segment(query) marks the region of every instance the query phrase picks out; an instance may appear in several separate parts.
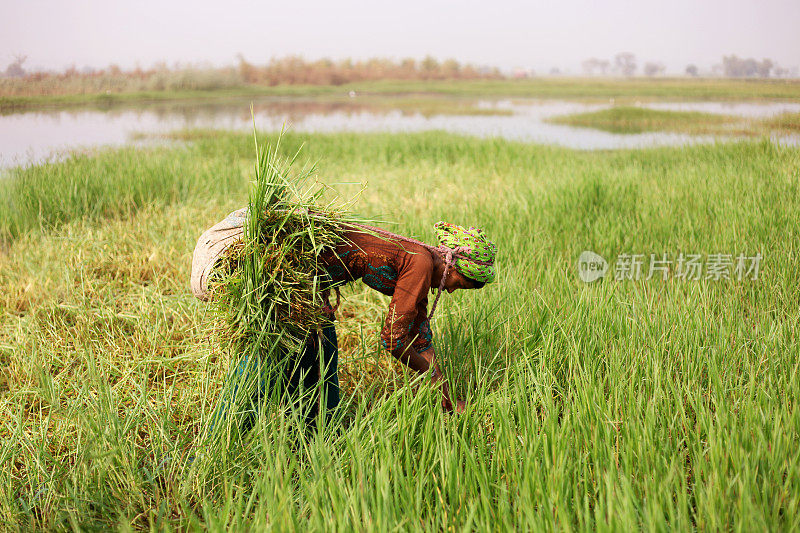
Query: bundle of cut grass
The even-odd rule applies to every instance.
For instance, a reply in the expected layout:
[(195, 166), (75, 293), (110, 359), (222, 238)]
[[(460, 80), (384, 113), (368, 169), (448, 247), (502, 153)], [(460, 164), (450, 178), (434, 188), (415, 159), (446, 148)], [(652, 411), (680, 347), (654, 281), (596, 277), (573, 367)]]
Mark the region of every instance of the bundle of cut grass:
[(287, 373), (298, 359), (308, 337), (325, 324), (326, 317), (322, 310), (326, 277), (318, 258), (318, 254), (344, 241), (339, 224), (352, 221), (344, 209), (318, 204), (325, 190), (311, 180), (315, 170), (314, 166), (295, 172), (291, 171), (298, 154), (291, 158), (280, 156), (280, 136), (274, 148), (259, 147), (256, 137), (256, 179), (249, 198), (248, 211), (242, 240), (229, 249), (211, 284), (217, 327), (232, 356), (228, 378), (211, 424), (211, 438), (229, 441), (232, 434), (249, 424), (265, 403), (280, 401), (285, 389)]

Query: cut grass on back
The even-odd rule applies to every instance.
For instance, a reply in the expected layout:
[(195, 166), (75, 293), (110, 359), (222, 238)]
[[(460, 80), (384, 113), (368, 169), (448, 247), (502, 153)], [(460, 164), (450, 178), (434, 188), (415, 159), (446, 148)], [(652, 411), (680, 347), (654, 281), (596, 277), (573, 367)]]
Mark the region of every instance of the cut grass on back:
[[(210, 437), (212, 446), (227, 446), (252, 417), (265, 411), (267, 402), (272, 407), (285, 400), (286, 381), (301, 355), (307, 338), (331, 321), (323, 314), (325, 283), (324, 271), (318, 260), (319, 255), (344, 241), (339, 224), (349, 219), (343, 211), (316, 203), (326, 190), (312, 181), (314, 166), (298, 171), (292, 168), (298, 154), (288, 158), (280, 154), (280, 137), (273, 148), (259, 147), (256, 136), (256, 175), (250, 194), (242, 239), (229, 248), (221, 266), (216, 269), (221, 274), (211, 287), (214, 314), (218, 317), (217, 339), (230, 353), (232, 364)], [(302, 403), (309, 404), (316, 391), (305, 391)]]

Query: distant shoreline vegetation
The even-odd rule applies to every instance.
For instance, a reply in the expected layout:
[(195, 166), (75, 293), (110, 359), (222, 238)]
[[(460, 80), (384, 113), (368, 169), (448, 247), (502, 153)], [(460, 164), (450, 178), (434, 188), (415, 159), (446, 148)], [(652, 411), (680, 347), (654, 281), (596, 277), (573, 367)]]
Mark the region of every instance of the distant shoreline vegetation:
[(642, 67), (643, 76), (639, 77), (634, 55), (625, 55), (625, 65), (597, 70), (593, 65), (609, 63), (596, 60), (584, 68), (584, 77), (553, 75), (542, 77), (530, 70), (516, 69), (507, 75), (494, 67), (463, 64), (453, 59), (441, 61), (429, 56), (421, 60), (409, 58), (400, 60), (375, 58), (362, 61), (325, 59), (310, 61), (297, 57), (275, 58), (265, 65), (255, 65), (239, 56), (237, 65), (225, 67), (169, 66), (162, 63), (148, 69), (124, 70), (114, 65), (101, 69), (71, 67), (63, 72), (31, 72), (24, 69), (25, 57), (20, 56), (0, 74), (0, 111), (9, 112), (43, 106), (79, 105), (112, 105), (145, 101), (202, 99), (226, 97), (351, 95), (355, 93), (396, 94), (439, 94), (451, 96), (475, 96), (550, 98), (606, 98), (738, 99), (800, 99), (800, 79), (769, 76), (787, 69), (765, 68), (762, 61), (754, 72), (760, 77), (747, 77), (748, 70), (726, 68), (720, 72), (731, 77), (705, 76), (695, 68), (687, 70), (686, 76), (666, 77), (660, 69)]
[(349, 83), (383, 80), (455, 80), (500, 79), (504, 77), (497, 68), (462, 64), (452, 59), (441, 61), (429, 56), (422, 60), (406, 59), (399, 61), (375, 58), (364, 61), (341, 60), (337, 61), (326, 59), (307, 61), (299, 57), (277, 58), (262, 66), (251, 64), (240, 56), (236, 66), (215, 68), (211, 67), (179, 66), (170, 69), (164, 62), (148, 69), (124, 70), (114, 64), (102, 70), (87, 68), (80, 70), (72, 67), (62, 72), (26, 72), (22, 67), (25, 58), (21, 57), (6, 69), (5, 76), (0, 75), (0, 96), (49, 96), (79, 94), (179, 91), (212, 91), (254, 86), (271, 87), (282, 85), (340, 86)]
[[(278, 85), (274, 86), (246, 85), (216, 88), (168, 88), (160, 90), (135, 90), (122, 84), (115, 85), (115, 90), (103, 89), (104, 85), (87, 80), (85, 88), (78, 82), (64, 85), (62, 94), (48, 94), (36, 83), (26, 84), (23, 79), (0, 79), (0, 115), (38, 109), (80, 107), (107, 109), (123, 106), (139, 106), (152, 103), (169, 102), (200, 103), (239, 99), (278, 98), (304, 98), (346, 100), (356, 97), (398, 97), (411, 98), (448, 97), (497, 99), (501, 98), (577, 100), (632, 105), (638, 102), (659, 101), (800, 101), (800, 80), (772, 79), (668, 78), (584, 78), (551, 77), (547, 78), (514, 79), (400, 80), (380, 80), (355, 82), (342, 85)], [(13, 84), (19, 85), (12, 91), (8, 88)]]

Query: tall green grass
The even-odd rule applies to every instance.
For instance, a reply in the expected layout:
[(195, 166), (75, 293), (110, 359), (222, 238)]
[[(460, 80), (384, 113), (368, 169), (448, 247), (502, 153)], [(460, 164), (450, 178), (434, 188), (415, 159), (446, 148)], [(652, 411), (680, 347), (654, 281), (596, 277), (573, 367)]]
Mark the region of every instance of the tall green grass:
[(116, 152), (102, 151), (95, 155), (85, 154), (73, 155), (63, 162), (45, 164), (22, 169), (12, 169), (10, 178), (0, 180), (0, 241), (9, 242), (30, 231), (57, 228), (65, 222), (85, 218), (96, 221), (111, 217), (128, 217), (148, 205), (166, 205), (192, 198), (219, 199), (242, 190), (246, 182), (240, 170), (243, 161), (222, 156), (213, 160), (204, 160), (194, 147), (187, 146), (178, 149), (156, 148), (143, 152), (134, 148), (126, 148)]
[[(67, 185), (105, 176), (100, 160), (117, 175), (135, 175), (140, 166), (167, 178), (140, 203), (125, 202), (126, 189), (107, 186), (107, 212), (83, 211), (79, 201), (54, 224), (30, 224), (17, 231), (0, 258), (0, 395), (0, 520), (8, 529), (249, 528), (353, 530), (615, 529), (793, 530), (800, 526), (798, 331), (800, 300), (797, 279), (800, 150), (759, 141), (630, 151), (585, 152), (441, 134), (286, 136), (282, 148), (290, 155), (305, 141), (304, 153), (319, 164), (320, 180), (347, 195), (361, 191), (358, 207), (363, 214), (398, 222), (391, 229), (432, 240), (431, 224), (440, 219), (483, 227), (498, 244), (498, 283), (445, 296), (435, 328), (435, 346), (458, 393), (468, 400), (467, 412), (459, 417), (443, 413), (429, 385), (398, 367), (379, 347), (378, 334), (387, 299), (360, 285), (348, 290), (339, 316), (344, 421), (307, 439), (297, 439), (291, 413), (265, 412), (248, 437), (216, 455), (210, 469), (191, 462), (227, 371), (227, 359), (204, 329), (207, 309), (188, 294), (190, 252), (202, 230), (245, 202), (253, 140), (245, 135), (187, 131), (179, 136), (192, 144), (174, 151), (110, 152), (49, 167)], [(599, 282), (586, 286), (577, 277), (577, 257), (586, 248), (613, 260), (619, 253), (762, 253), (761, 275), (758, 280)], [(20, 176), (44, 176), (42, 169), (30, 169)]]

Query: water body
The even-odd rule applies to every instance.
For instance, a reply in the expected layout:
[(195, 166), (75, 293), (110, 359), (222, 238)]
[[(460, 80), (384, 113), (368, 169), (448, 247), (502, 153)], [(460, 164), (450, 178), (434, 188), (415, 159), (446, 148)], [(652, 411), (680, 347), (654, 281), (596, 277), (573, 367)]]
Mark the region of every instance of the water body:
[[(285, 124), (297, 132), (409, 132), (440, 130), (482, 137), (496, 137), (589, 150), (674, 145), (714, 141), (713, 137), (660, 132), (625, 134), (547, 123), (545, 119), (558, 115), (599, 110), (613, 105), (549, 100), (484, 100), (471, 102), (485, 113), (480, 115), (423, 113), (412, 108), (393, 109), (384, 97), (379, 104), (367, 97), (357, 96), (346, 101), (324, 102), (311, 100), (263, 99), (254, 102), (256, 124), (260, 130), (278, 130)], [(98, 147), (153, 142), (141, 140), (141, 134), (157, 134), (185, 128), (209, 128), (248, 131), (252, 129), (251, 99), (244, 99), (219, 103), (181, 103), (149, 105), (141, 108), (120, 107), (107, 110), (55, 110), (26, 112), (0, 116), (0, 169), (61, 158), (72, 152), (90, 150)], [(799, 103), (703, 102), (649, 103), (643, 105), (655, 109), (692, 110), (759, 118), (800, 110)], [(797, 137), (780, 137), (776, 141), (800, 145)]]

